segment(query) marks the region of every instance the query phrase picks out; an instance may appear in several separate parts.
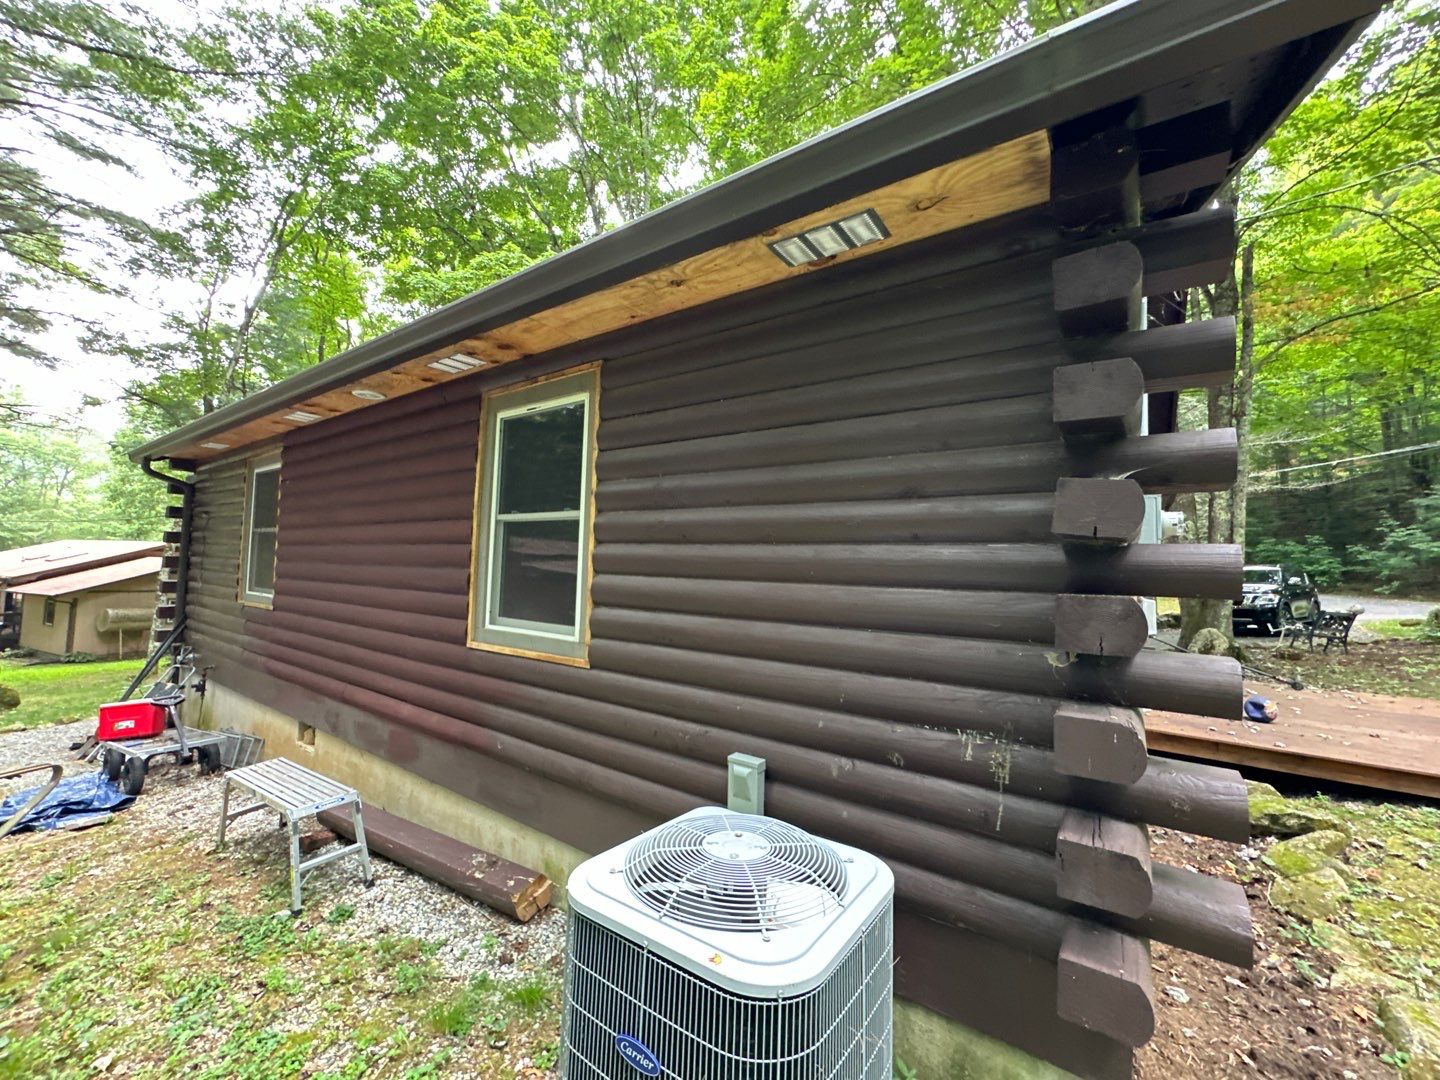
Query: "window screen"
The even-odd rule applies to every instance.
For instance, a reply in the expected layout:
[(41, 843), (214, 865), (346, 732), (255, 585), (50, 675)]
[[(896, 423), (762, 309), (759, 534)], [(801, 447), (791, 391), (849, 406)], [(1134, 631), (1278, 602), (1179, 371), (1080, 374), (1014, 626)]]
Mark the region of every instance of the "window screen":
[(596, 402), (596, 373), (592, 370), (486, 396), (472, 621), (472, 643), (579, 660), (585, 658), (593, 428)]
[(252, 464), (249, 474), (247, 492), (245, 550), (243, 559), (241, 589), (242, 599), (257, 603), (269, 603), (274, 595), (279, 492), (280, 462), (273, 460)]

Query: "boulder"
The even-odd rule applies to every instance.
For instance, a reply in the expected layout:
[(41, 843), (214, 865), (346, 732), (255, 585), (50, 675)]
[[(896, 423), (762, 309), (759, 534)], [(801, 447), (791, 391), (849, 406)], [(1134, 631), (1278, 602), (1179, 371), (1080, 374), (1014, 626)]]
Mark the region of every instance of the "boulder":
[(1348, 845), (1351, 837), (1339, 830), (1322, 829), (1277, 842), (1262, 856), (1262, 860), (1282, 877), (1291, 878), (1307, 874), (1328, 866), (1340, 871), (1334, 860)]
[(1229, 655), (1232, 645), (1231, 641), (1220, 631), (1211, 627), (1206, 627), (1199, 630), (1192, 639), (1189, 645), (1189, 652), (1204, 655)]
[(1396, 1049), (1409, 1055), (1405, 1073), (1407, 1080), (1440, 1080), (1440, 1006), (1399, 994), (1382, 997), (1377, 1012), (1386, 1037)]
[(0, 685), (0, 711), (6, 711), (18, 707), (22, 701), (19, 692), (12, 687), (4, 685)]
[(1313, 922), (1322, 921), (1338, 913), (1349, 890), (1347, 883), (1334, 868), (1324, 868), (1293, 878), (1279, 878), (1271, 887), (1269, 898), (1272, 905), (1281, 911)]
[(1290, 837), (1323, 830), (1340, 832), (1349, 835), (1350, 829), (1343, 821), (1331, 813), (1305, 802), (1288, 799), (1282, 795), (1271, 785), (1250, 781), (1247, 785), (1251, 831), (1252, 836), (1271, 836)]

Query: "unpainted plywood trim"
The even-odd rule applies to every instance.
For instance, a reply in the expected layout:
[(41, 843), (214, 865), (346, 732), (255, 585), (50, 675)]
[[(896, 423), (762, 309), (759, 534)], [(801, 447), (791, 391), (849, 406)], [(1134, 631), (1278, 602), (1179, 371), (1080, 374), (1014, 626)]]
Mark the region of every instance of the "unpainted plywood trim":
[[(1040, 130), (773, 227), (758, 235), (706, 251), (679, 262), (425, 354), (350, 384), (287, 406), (206, 440), (230, 442), (230, 447), (218, 453), (195, 444), (177, 448), (173, 455), (204, 461), (296, 428), (283, 415), (297, 410), (316, 413), (324, 420), (376, 404), (353, 397), (354, 389), (373, 389), (392, 399), (489, 368), (451, 375), (427, 367), (432, 361), (458, 351), (468, 351), (492, 366), (519, 360), (575, 342), (876, 253), (1047, 202), (1050, 196), (1050, 147), (1048, 133)], [(768, 249), (768, 242), (866, 209), (877, 210), (890, 232), (889, 238), (801, 267), (789, 267)]]
[[(601, 383), (601, 361), (593, 361), (516, 383), (506, 384), (482, 395), (480, 402), (472, 509), (470, 552), (467, 576), (467, 647), (479, 650), (585, 668), (590, 667), (588, 655), (591, 640), (590, 617), (593, 606), (594, 558), (598, 447)], [(595, 381), (590, 421), (590, 446), (589, 517), (586, 558), (587, 569), (580, 645), (583, 655), (578, 657), (481, 641), (474, 638), (481, 515), (481, 500), (484, 493), (486, 434), (490, 401), (494, 397), (550, 382), (588, 373), (593, 374)]]

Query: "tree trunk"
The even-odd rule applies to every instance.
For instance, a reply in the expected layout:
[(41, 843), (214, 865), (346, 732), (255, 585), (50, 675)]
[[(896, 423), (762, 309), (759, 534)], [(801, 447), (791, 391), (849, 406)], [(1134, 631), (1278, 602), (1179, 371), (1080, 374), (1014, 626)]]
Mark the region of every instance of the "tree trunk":
[[(1194, 496), (1188, 509), (1193, 539), (1199, 543), (1244, 545), (1247, 513), (1248, 473), (1246, 462), (1250, 407), (1254, 381), (1254, 243), (1242, 248), (1239, 278), (1233, 273), (1216, 287), (1209, 303), (1212, 317), (1239, 316), (1240, 338), (1235, 378), (1229, 387), (1213, 388), (1206, 391), (1206, 426), (1212, 429), (1234, 427), (1239, 445), (1239, 463), (1235, 485), (1231, 491)], [(1201, 629), (1214, 628), (1233, 641), (1233, 627), (1230, 600), (1182, 599), (1180, 645), (1186, 648)]]

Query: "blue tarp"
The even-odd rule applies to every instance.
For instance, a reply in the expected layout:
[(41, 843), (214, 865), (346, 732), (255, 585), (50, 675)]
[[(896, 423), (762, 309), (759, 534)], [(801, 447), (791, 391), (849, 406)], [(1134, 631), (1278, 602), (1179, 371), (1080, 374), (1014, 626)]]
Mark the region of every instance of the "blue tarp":
[[(134, 796), (125, 794), (100, 771), (64, 779), (12, 831), (19, 832), (31, 829), (52, 829), (69, 820), (124, 808), (134, 801)], [(0, 801), (0, 822), (5, 821), (31, 798), (42, 784), (13, 794)]]

